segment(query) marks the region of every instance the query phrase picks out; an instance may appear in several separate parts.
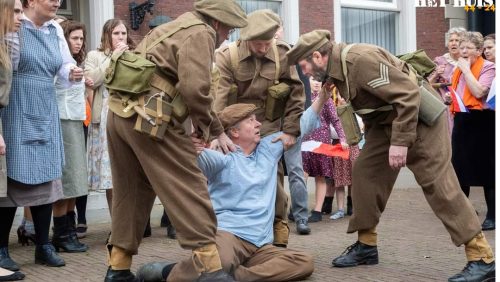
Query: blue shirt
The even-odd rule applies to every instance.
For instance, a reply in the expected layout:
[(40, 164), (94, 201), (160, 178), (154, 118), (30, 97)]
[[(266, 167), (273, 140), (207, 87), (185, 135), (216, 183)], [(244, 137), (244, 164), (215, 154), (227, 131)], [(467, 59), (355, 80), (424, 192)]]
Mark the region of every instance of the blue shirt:
[[(259, 247), (273, 242), (273, 223), (275, 211), (275, 206), (278, 162), (283, 153), (283, 146), (281, 142), (271, 143), (272, 140), (283, 133), (278, 132), (261, 139), (255, 150), (247, 157), (238, 146), (236, 151), (225, 155), (219, 152), (206, 149), (198, 156), (198, 164), (208, 180), (208, 187), (214, 209), (218, 222), (218, 229), (226, 231)], [(318, 115), (310, 108), (302, 116), (300, 122), (302, 136), (314, 129), (320, 127), (320, 120)], [(295, 146), (301, 147), (299, 140)]]

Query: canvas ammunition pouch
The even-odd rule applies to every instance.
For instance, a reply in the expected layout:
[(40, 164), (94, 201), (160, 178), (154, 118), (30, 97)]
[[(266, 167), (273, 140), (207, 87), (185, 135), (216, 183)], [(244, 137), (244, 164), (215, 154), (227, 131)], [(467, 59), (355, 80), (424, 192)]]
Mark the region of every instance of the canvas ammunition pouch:
[[(279, 81), (281, 69), (280, 62), (279, 53), (276, 41), (274, 39), (272, 43), (273, 52), (275, 56), (275, 75), (273, 83), (267, 90), (266, 100), (264, 105), (265, 109), (265, 116), (267, 120), (272, 121), (283, 117), (286, 105), (291, 89), (288, 84)], [(233, 73), (237, 71), (239, 62), (237, 46), (238, 42), (234, 42), (229, 45), (229, 50), (232, 68), (233, 68)], [(237, 99), (238, 91), (237, 85), (232, 84), (228, 96), (228, 105), (236, 103), (242, 103), (241, 99)]]
[(139, 132), (146, 134), (156, 140), (161, 141), (167, 129), (172, 117), (172, 113), (173, 109), (172, 105), (164, 100), (166, 95), (163, 91), (155, 94), (147, 94), (139, 97), (138, 104), (139, 109), (136, 110), (138, 114), (134, 129)]

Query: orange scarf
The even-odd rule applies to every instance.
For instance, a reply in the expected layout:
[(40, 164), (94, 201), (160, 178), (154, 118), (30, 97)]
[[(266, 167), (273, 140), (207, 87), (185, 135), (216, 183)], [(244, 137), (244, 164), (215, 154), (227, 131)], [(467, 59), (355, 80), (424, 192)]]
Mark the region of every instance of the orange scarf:
[[(482, 100), (477, 98), (472, 95), (466, 83), (464, 90), (463, 101), (465, 106), (469, 109), (479, 109), (479, 110), (483, 109), (483, 105)], [(470, 68), (472, 73), (474, 77), (478, 80), (482, 69), (484, 64), (484, 60), (480, 55), (474, 63)], [(462, 71), (457, 67), (455, 70), (451, 79), (452, 84), (451, 87), (456, 91)], [(455, 112), (452, 102), (450, 106), (450, 111)]]

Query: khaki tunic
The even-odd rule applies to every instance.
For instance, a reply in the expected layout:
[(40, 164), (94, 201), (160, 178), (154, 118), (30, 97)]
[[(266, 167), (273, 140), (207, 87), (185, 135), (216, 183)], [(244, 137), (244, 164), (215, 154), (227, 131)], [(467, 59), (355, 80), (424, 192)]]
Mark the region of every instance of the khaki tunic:
[[(110, 111), (107, 123), (107, 133), (113, 180), (112, 234), (110, 243), (123, 249), (132, 254), (136, 254), (146, 226), (155, 197), (159, 197), (177, 230), (179, 243), (183, 248), (195, 249), (215, 243), (216, 219), (208, 192), (206, 179), (196, 163), (197, 154), (189, 137), (180, 123), (172, 125), (166, 131), (163, 142), (156, 141), (144, 134), (139, 133), (133, 129), (135, 118), (122, 118)], [(217, 119), (213, 121), (211, 107), (212, 99), (209, 93), (213, 55), (215, 44), (215, 32), (209, 25), (201, 24), (182, 29), (147, 53), (147, 57), (157, 65), (157, 74), (170, 80), (180, 92), (189, 109), (191, 119), (197, 131), (207, 139), (211, 133), (215, 136), (223, 132)], [(155, 28), (139, 45), (138, 49), (179, 25), (194, 19), (203, 21), (200, 15), (194, 12), (189, 12), (180, 16), (175, 20)], [(195, 254), (192, 258), (194, 265), (203, 266)]]
[[(354, 109), (373, 109), (389, 104), (395, 108), (390, 112), (376, 112), (362, 116), (365, 127), (366, 143), (354, 165), (352, 191), (354, 214), (349, 223), (348, 233), (371, 228), (376, 226), (385, 207), (399, 172), (390, 168), (388, 158), (390, 145), (408, 146), (407, 166), (414, 174), (425, 195), (426, 199), (434, 212), (443, 223), (457, 246), (466, 243), (481, 231), (479, 221), (471, 204), (461, 190), (451, 162), (451, 145), (447, 131), (447, 117), (443, 114), (433, 127), (429, 127), (418, 121), (418, 110), (420, 102), (418, 87), (408, 76), (408, 67), (401, 61), (380, 47), (364, 44), (357, 44), (352, 47), (347, 56), (348, 77), (351, 100)], [(345, 44), (334, 45), (329, 63), (329, 81), (338, 86), (342, 96), (347, 97), (347, 86), (342, 72), (340, 54)]]
[(217, 88), (215, 91), (215, 100), (214, 109), (217, 113), (229, 105), (228, 100), (228, 94), (232, 83), (236, 84), (238, 88), (237, 103), (253, 103), (260, 108), (256, 113), (257, 118), (262, 124), (260, 133), (264, 136), (277, 132), (281, 130), (294, 136), (300, 136), (300, 131), (299, 120), (304, 108), (304, 102), (305, 98), (303, 86), (298, 76), (295, 66), (288, 66), (286, 56), (289, 47), (284, 41), (277, 41), (280, 61), (280, 72), (279, 81), (287, 83), (291, 88), (291, 92), (286, 103), (283, 122), (279, 119), (272, 122), (265, 119), (265, 104), (267, 96), (267, 89), (274, 84), (276, 68), (274, 51), (271, 47), (263, 59), (258, 59), (253, 57), (246, 41), (240, 41), (238, 47), (238, 55), (239, 61), (237, 70), (233, 70), (231, 62), (230, 54), (228, 46), (222, 49), (216, 54), (216, 64), (220, 72), (221, 77)]

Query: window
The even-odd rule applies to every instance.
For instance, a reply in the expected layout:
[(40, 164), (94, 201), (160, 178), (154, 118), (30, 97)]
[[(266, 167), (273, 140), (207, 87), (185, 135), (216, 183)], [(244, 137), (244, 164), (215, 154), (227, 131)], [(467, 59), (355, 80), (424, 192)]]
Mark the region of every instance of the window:
[(57, 13), (63, 15), (71, 16), (73, 13), (72, 14), (71, 4), (71, 0), (61, 0), (60, 2), (60, 6)]
[(361, 0), (357, 1), (347, 0), (341, 0), (335, 7), (335, 29), (336, 41), (340, 41), (350, 43), (368, 43), (378, 45), (388, 50), (394, 54), (400, 54), (414, 51), (416, 47), (416, 32), (415, 9), (412, 5), (414, 1), (402, 0)]

